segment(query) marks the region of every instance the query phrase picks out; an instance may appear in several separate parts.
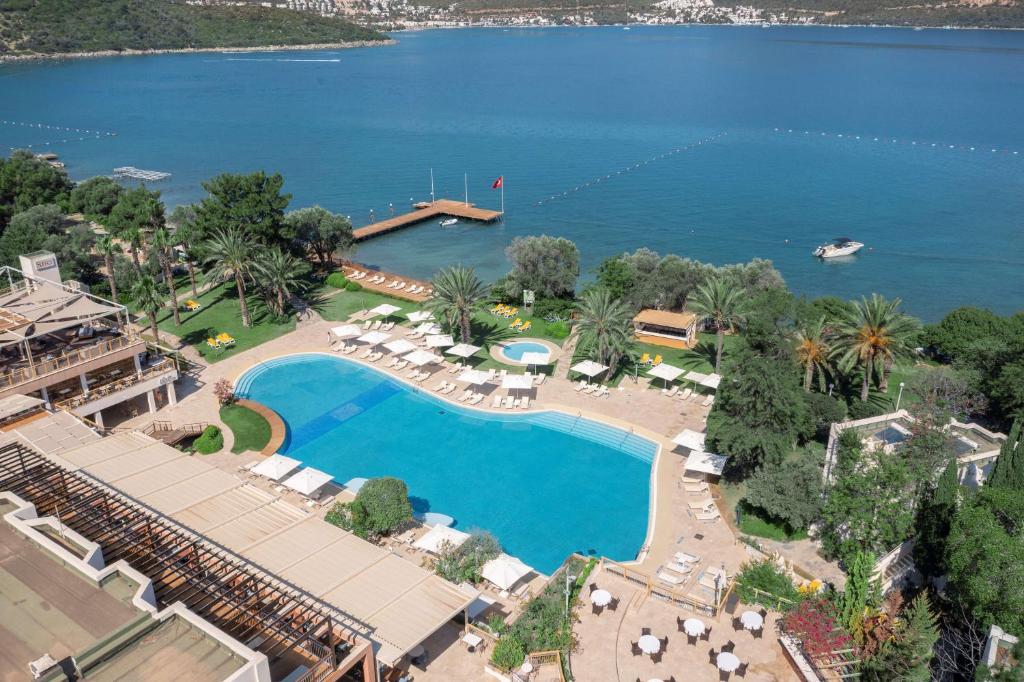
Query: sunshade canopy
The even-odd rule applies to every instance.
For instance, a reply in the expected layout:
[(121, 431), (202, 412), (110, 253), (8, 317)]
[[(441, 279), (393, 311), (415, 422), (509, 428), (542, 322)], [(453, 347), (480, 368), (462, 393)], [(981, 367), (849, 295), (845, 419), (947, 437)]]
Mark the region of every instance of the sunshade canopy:
[(683, 369), (666, 363), (661, 363), (647, 370), (648, 375), (666, 380), (667, 381), (672, 381), (685, 372)]
[(524, 374), (508, 374), (502, 378), (502, 388), (509, 389), (527, 389), (532, 388), (533, 382), (532, 375)]
[(403, 359), (417, 366), (420, 366), (431, 363), (438, 363), (443, 362), (443, 357), (422, 349), (418, 349), (404, 356)]
[(689, 371), (684, 378), (689, 381), (696, 383), (702, 383), (708, 379), (709, 375), (694, 371)]
[(489, 377), (488, 373), (479, 370), (471, 369), (467, 369), (461, 373), (456, 377), (458, 381), (461, 381), (476, 385), (484, 384), (488, 381)]
[[(94, 320), (124, 312), (125, 308), (105, 300), (44, 279), (24, 277), (23, 281), (14, 283), (14, 288), (0, 295), (0, 348), (42, 335), (82, 325)], [(8, 267), (7, 272), (21, 274), (18, 270)]]
[(486, 563), (481, 570), (482, 577), (503, 590), (507, 590), (519, 580), (534, 570), (522, 562), (518, 558), (502, 553), (496, 558)]
[(584, 360), (571, 367), (572, 371), (591, 377), (598, 375), (608, 369), (608, 367), (591, 360)]
[(673, 438), (673, 443), (696, 451), (703, 451), (705, 444), (705, 434), (696, 432), (689, 429), (685, 429)]
[(722, 475), (728, 456), (709, 453), (697, 450), (693, 450), (688, 457), (685, 466), (685, 470), (697, 471), (718, 476)]
[(405, 339), (400, 338), (384, 344), (384, 348), (393, 353), (398, 354), (403, 354), (416, 349), (416, 345)]
[(331, 334), (341, 339), (352, 338), (360, 336), (363, 332), (359, 326), (352, 324), (347, 324), (341, 326), (335, 327), (331, 329)]
[(519, 361), (526, 365), (545, 365), (549, 363), (551, 355), (549, 351), (529, 351), (523, 353)]
[(702, 385), (713, 389), (717, 389), (721, 381), (721, 376), (715, 373), (711, 373), (702, 380), (698, 382)]
[(383, 303), (370, 310), (371, 315), (378, 316), (388, 316), (401, 310), (399, 307), (391, 304)]
[(434, 314), (429, 311), (422, 310), (418, 310), (409, 313), (405, 316), (412, 322), (423, 322), (434, 318)]
[(451, 335), (443, 334), (427, 335), (426, 342), (429, 347), (435, 348), (448, 347), (454, 345), (454, 340)]
[(442, 332), (442, 328), (437, 324), (433, 322), (423, 322), (413, 330), (418, 333), (425, 334), (438, 334)]
[(433, 527), (422, 537), (414, 543), (414, 547), (433, 553), (437, 553), (441, 548), (443, 543), (447, 542), (454, 548), (461, 545), (469, 539), (470, 535), (461, 531), (451, 528), (439, 525)]
[(310, 495), (323, 486), (332, 480), (332, 476), (324, 472), (310, 467), (306, 467), (282, 482), (284, 486), (292, 489), (304, 495)]
[(253, 473), (274, 480), (279, 480), (298, 467), (300, 465), (300, 461), (280, 454), (274, 454), (256, 465), (249, 470)]
[(444, 352), (447, 354), (454, 355), (460, 357), (467, 358), (473, 356), (476, 352), (480, 350), (480, 347), (464, 343), (460, 343), (449, 348)]
[(353, 493), (357, 493), (369, 479), (361, 477), (356, 477), (351, 479), (344, 484), (345, 489)]
[(385, 341), (391, 337), (391, 335), (380, 331), (371, 331), (357, 338), (358, 341), (372, 345), (376, 345)]

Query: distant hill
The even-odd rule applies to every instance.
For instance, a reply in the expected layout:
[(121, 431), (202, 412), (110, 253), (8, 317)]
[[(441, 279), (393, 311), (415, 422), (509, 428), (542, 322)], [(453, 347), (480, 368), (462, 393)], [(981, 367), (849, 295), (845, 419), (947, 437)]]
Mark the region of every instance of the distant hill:
[(385, 40), (386, 36), (374, 30), (358, 26), (336, 17), (323, 17), (312, 13), (257, 6), (196, 6), (170, 0), (0, 0), (0, 54), (53, 54), (57, 53), (228, 47), (240, 48), (279, 45), (331, 44), (347, 42)]

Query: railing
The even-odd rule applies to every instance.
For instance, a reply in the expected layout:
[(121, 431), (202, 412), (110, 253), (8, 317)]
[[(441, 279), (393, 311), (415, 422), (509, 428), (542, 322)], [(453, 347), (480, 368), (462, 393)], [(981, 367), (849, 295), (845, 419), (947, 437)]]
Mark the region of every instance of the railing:
[(726, 587), (722, 591), (717, 603), (706, 602), (691, 595), (666, 586), (662, 585), (645, 573), (636, 570), (604, 558), (603, 563), (604, 570), (619, 576), (632, 583), (644, 588), (647, 594), (656, 596), (693, 611), (712, 617), (717, 616), (733, 588), (735, 582), (731, 579)]
[(302, 644), (302, 648), (306, 649), (318, 660), (309, 670), (298, 678), (295, 682), (321, 682), (331, 676), (336, 667), (336, 658), (332, 649), (318, 642), (311, 640), (307, 640)]
[(64, 370), (141, 342), (141, 339), (133, 334), (129, 334), (103, 341), (71, 351), (51, 360), (43, 360), (35, 362), (33, 367), (23, 367), (8, 371), (0, 375), (0, 389), (11, 387)]
[(137, 375), (133, 374), (128, 377), (94, 387), (86, 394), (79, 395), (57, 403), (57, 408), (65, 410), (71, 410), (98, 399), (125, 389), (143, 382), (153, 377), (174, 369), (175, 365), (171, 360), (165, 359), (154, 365), (147, 368)]
[(559, 682), (565, 682), (565, 678), (563, 672), (562, 655), (560, 650), (551, 650), (549, 651), (535, 652), (528, 654), (529, 661), (535, 669), (545, 665), (554, 665), (558, 672), (558, 678)]
[(151, 436), (159, 432), (182, 432), (187, 435), (200, 435), (207, 427), (209, 423), (203, 422), (191, 423), (180, 426), (174, 426), (172, 422), (168, 421), (155, 421), (142, 428), (142, 433)]

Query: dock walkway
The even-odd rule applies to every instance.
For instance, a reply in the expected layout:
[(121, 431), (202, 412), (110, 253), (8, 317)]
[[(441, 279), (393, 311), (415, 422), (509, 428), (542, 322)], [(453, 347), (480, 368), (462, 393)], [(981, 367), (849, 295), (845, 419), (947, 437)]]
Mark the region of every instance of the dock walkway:
[(420, 222), (443, 216), (461, 218), (483, 222), (493, 222), (501, 217), (501, 212), (479, 208), (473, 204), (445, 199), (440, 199), (433, 202), (423, 202), (416, 205), (413, 211), (380, 221), (358, 228), (353, 231), (354, 242), (359, 242), (404, 228)]

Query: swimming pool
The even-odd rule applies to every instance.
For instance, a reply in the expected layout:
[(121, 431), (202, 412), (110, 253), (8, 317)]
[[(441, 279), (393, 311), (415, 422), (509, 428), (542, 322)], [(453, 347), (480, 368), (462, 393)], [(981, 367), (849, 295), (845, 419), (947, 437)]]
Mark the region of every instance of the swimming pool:
[(275, 409), (288, 426), (288, 436), (280, 451), (333, 475), (340, 483), (355, 477), (395, 476), (407, 482), (416, 512), (433, 511), (451, 515), (461, 530), (484, 529), (494, 534), (507, 551), (543, 573), (550, 573), (573, 551), (603, 555), (616, 560), (632, 560), (644, 542), (647, 526), (651, 466), (657, 447), (653, 442), (610, 426), (559, 412), (493, 414), (457, 406), (406, 385), (383, 373), (338, 357), (319, 354), (295, 354), (260, 364), (238, 379), (236, 393)]

